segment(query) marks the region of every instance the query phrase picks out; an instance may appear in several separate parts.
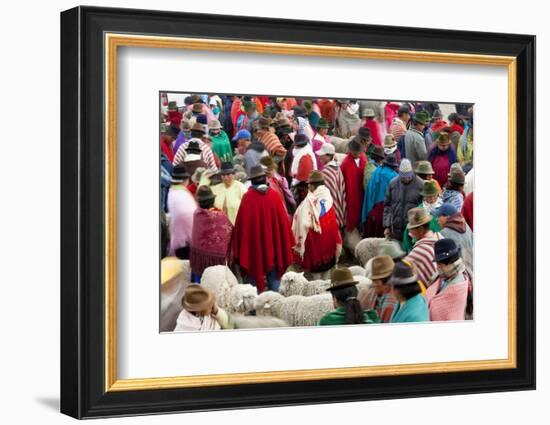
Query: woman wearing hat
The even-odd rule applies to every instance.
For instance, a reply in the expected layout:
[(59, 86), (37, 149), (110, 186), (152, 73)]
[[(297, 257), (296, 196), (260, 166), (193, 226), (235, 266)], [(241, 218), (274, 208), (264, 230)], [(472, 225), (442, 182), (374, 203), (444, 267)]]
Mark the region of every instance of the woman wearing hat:
[(292, 178), (292, 187), (298, 204), (304, 199), (307, 194), (306, 183), (311, 172), (316, 169), (316, 158), (309, 139), (305, 134), (297, 133), (294, 138), (294, 147), (292, 151), (293, 158), (290, 170), (290, 175)]
[(390, 255), (380, 255), (372, 258), (371, 273), (370, 277), (372, 284), (370, 288), (361, 289), (358, 294), (358, 299), (363, 309), (374, 309), (380, 318), (381, 322), (386, 323), (390, 321), (397, 300), (391, 290), (389, 280), (394, 268), (394, 261)]
[[(443, 204), (436, 180), (424, 181), (424, 185), (421, 191), (423, 201), (417, 206), (422, 208), (432, 215), (432, 218), (429, 224), (429, 229), (434, 232), (440, 232), (441, 228), (434, 213)], [(405, 229), (403, 236), (402, 248), (407, 252), (411, 250), (413, 246), (412, 238), (410, 237), (408, 229)]]
[(368, 146), (373, 146), (367, 156), (367, 163), (365, 167), (363, 181), (363, 186), (366, 191), (368, 184), (370, 178), (376, 169), (384, 162), (385, 158), (385, 154), (383, 146), (373, 145)]
[(189, 183), (190, 175), (183, 164), (179, 164), (174, 167), (172, 171), (172, 183), (168, 192), (167, 201), (168, 212), (170, 216), (169, 225), (170, 243), (168, 255), (184, 259), (189, 258), (189, 248), (192, 234), (194, 213), (197, 207), (196, 202), (192, 194), (187, 188)]
[(428, 159), (433, 167), (434, 175), (433, 173), (434, 179), (438, 182), (441, 187), (444, 187), (447, 181), (451, 165), (457, 162), (457, 157), (454, 149), (448, 132), (441, 131), (439, 134), (434, 145), (429, 152)]
[(364, 119), (363, 127), (369, 129), (372, 139), (372, 143), (377, 146), (383, 146), (382, 129), (380, 123), (375, 119), (376, 115), (375, 111), (371, 108), (364, 108), (361, 113), (361, 118)]
[[(366, 237), (384, 237), (384, 224), (383, 226), (385, 196), (390, 183), (398, 174), (395, 170), (396, 164), (394, 155), (390, 155), (379, 162), (382, 162), (375, 170), (368, 182), (363, 200), (362, 212), (363, 234)], [(376, 147), (377, 150), (382, 148)]]
[(356, 285), (358, 283), (354, 278), (350, 270), (346, 268), (335, 268), (331, 274), (331, 286), (326, 290), (331, 293), (335, 310), (328, 313), (319, 320), (318, 326), (330, 325), (361, 324), (379, 323), (380, 319), (375, 311), (371, 309), (367, 310), (363, 310), (357, 298), (358, 292)]
[(212, 148), (213, 152), (217, 155), (221, 162), (232, 162), (233, 158), (233, 154), (230, 141), (228, 136), (222, 128), (221, 124), (219, 120), (211, 120), (208, 125), (211, 138), (212, 142)]
[(239, 181), (235, 179), (235, 170), (233, 164), (230, 162), (225, 162), (221, 164), (220, 171), (221, 183), (211, 186), (212, 191), (215, 196), (214, 206), (225, 213), (232, 224), (234, 224), (237, 216), (241, 201), (246, 191), (245, 186)]
[(266, 168), (267, 180), (270, 188), (274, 189), (279, 195), (291, 219), (292, 214), (296, 208), (296, 202), (288, 185), (288, 181), (278, 173), (277, 168), (278, 168), (271, 156), (265, 156), (260, 159), (260, 164)]
[(324, 176), (322, 172), (316, 170), (311, 172), (308, 181), (308, 193), (305, 199), (298, 207), (293, 217), (292, 229), (296, 243), (293, 248), (295, 261), (308, 271), (314, 274), (314, 279), (323, 279), (327, 273), (336, 263), (342, 248), (342, 241), (330, 192), (324, 184)]
[(434, 259), (434, 246), (437, 241), (443, 238), (440, 233), (430, 230), (430, 224), (433, 218), (424, 208), (412, 208), (408, 214), (408, 223), (407, 228), (414, 244), (412, 249), (405, 260), (414, 266), (419, 280), (425, 287), (429, 286), (432, 277), (436, 270)]
[(431, 321), (464, 320), (467, 314), (471, 314), (471, 284), (462, 259), (460, 255), (460, 247), (451, 239), (442, 239), (435, 244), (435, 260), (437, 264), (437, 274), (435, 279), (426, 292), (426, 297)]
[(440, 185), (437, 180), (433, 179), (434, 173), (431, 163), (427, 160), (422, 160), (424, 161), (419, 161), (415, 164), (414, 171), (417, 176), (421, 178), (424, 182), (429, 181), (435, 184), (438, 190), (438, 193), (441, 194), (442, 190)]
[(222, 309), (216, 305), (214, 295), (201, 285), (191, 284), (186, 289), (181, 302), (183, 308), (177, 319), (176, 326), (173, 332), (190, 331), (204, 331), (226, 329), (230, 329), (234, 327), (230, 316)]
[(225, 214), (219, 209), (214, 207), (214, 202), (216, 197), (209, 186), (200, 186), (197, 190), (195, 197), (199, 207), (194, 213), (192, 235), (190, 253), (190, 262), (192, 273), (192, 282), (200, 282), (200, 278), (205, 268), (216, 265), (226, 265), (228, 257), (231, 237), (233, 226)]
[(463, 207), (465, 195), (464, 192), (465, 174), (461, 167), (459, 163), (454, 163), (451, 167), (448, 177), (448, 180), (442, 195), (442, 199), (444, 203), (450, 203), (454, 205), (459, 212)]
[(187, 143), (181, 144), (174, 156), (173, 164), (176, 165), (183, 162), (187, 154), (186, 150), (190, 142), (196, 142), (201, 152), (201, 159), (206, 163), (207, 167), (215, 171), (219, 170), (216, 161), (215, 156), (211, 149), (202, 139), (205, 134), (204, 126), (196, 122), (191, 128), (190, 133), (191, 137)]
[(428, 306), (426, 300), (422, 294), (422, 290), (417, 277), (412, 267), (404, 262), (397, 262), (395, 266), (389, 281), (392, 288), (392, 292), (397, 300), (390, 321), (391, 323), (420, 322), (429, 321), (429, 315)]
[(351, 140), (348, 144), (348, 152), (340, 167), (342, 173), (344, 178), (346, 199), (346, 223), (345, 228), (346, 232), (351, 233), (355, 231), (361, 222), (361, 212), (364, 193), (363, 180), (365, 167), (367, 162), (367, 158), (364, 152), (364, 148), (357, 140)]
[(183, 118), (183, 114), (178, 110), (177, 103), (176, 101), (170, 101), (168, 104), (168, 108), (166, 120), (170, 125), (170, 126), (179, 127), (181, 122)]
[[(312, 146), (313, 152), (317, 154), (317, 153), (325, 143), (330, 143), (328, 132), (329, 126), (327, 122), (324, 118), (320, 118), (318, 122), (312, 140)], [(317, 169), (322, 170), (323, 165), (318, 156), (316, 156)]]
[(384, 139), (384, 152), (386, 156), (391, 155), (395, 157), (397, 164), (399, 164), (401, 160), (401, 156), (400, 152), (397, 148), (397, 142), (392, 134), (387, 134)]

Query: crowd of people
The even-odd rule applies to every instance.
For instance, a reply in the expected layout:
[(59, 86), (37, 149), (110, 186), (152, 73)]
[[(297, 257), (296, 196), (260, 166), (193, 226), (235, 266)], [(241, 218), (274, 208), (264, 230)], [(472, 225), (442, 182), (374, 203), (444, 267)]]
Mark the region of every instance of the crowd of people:
[[(260, 293), (267, 290), (278, 291), (281, 277), (291, 267), (306, 272), (311, 279), (330, 279), (334, 310), (319, 321), (319, 325), (469, 319), (473, 315), (473, 117), (472, 104), (439, 105), (434, 103), (295, 98), (190, 94), (179, 104), (164, 92), (160, 114), (161, 256), (190, 260), (192, 285), (183, 299), (183, 316), (203, 323), (206, 318), (215, 325), (219, 313), (211, 294), (199, 285), (205, 268), (217, 265), (228, 265), (241, 282), (252, 283)], [(346, 242), (362, 238), (384, 238), (377, 255), (371, 261), (369, 275), (373, 286), (367, 291), (359, 290), (347, 267), (358, 263), (353, 251)], [(189, 298), (199, 299), (200, 308), (190, 307)], [(454, 112), (442, 114), (449, 106)]]

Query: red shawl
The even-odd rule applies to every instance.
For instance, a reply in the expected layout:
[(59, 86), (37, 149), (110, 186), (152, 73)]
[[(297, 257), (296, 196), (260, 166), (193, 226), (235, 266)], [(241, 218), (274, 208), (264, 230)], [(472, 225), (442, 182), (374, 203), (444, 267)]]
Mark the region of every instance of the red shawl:
[(346, 193), (346, 206), (347, 210), (346, 223), (346, 230), (353, 231), (360, 224), (361, 218), (361, 213), (364, 194), (363, 181), (365, 167), (367, 160), (365, 154), (361, 153), (359, 166), (357, 166), (354, 158), (348, 153), (340, 166), (344, 178)]
[(467, 223), (473, 232), (474, 227), (473, 212), (473, 192), (470, 192), (465, 198), (462, 209), (461, 213)]
[(168, 138), (161, 137), (161, 141), (160, 142), (161, 146), (161, 150), (167, 157), (171, 162), (173, 162), (174, 156), (174, 154), (172, 150), (171, 142)]
[(264, 291), (265, 287), (265, 275), (276, 266), (278, 277), (281, 276), (292, 262), (292, 247), (295, 243), (287, 213), (279, 196), (272, 188), (263, 193), (251, 187), (242, 198), (235, 224), (232, 241), (233, 256), (244, 272), (254, 278), (259, 292)]
[(213, 208), (209, 210), (199, 208), (194, 212), (193, 227), (190, 254), (190, 263), (192, 271), (200, 276), (207, 267), (218, 265), (225, 265), (229, 251), (233, 226), (227, 217), (222, 211)]
[(364, 127), (370, 130), (370, 133), (372, 138), (372, 142), (374, 145), (383, 146), (383, 141), (381, 127), (379, 123), (374, 119), (367, 119), (365, 123)]
[(180, 127), (180, 124), (183, 118), (183, 114), (178, 111), (168, 111), (168, 117), (167, 121), (169, 121), (172, 127)]

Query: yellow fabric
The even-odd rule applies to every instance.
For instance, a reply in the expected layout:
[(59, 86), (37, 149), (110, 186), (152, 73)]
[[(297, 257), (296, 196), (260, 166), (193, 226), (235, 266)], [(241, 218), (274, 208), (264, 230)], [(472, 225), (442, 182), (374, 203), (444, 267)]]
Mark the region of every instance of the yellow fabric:
[(183, 267), (184, 261), (174, 256), (172, 257), (166, 257), (161, 260), (161, 284), (165, 284), (172, 280), (175, 277), (183, 273)]
[(223, 211), (227, 216), (233, 225), (235, 224), (237, 214), (242, 198), (246, 192), (244, 185), (236, 179), (228, 189), (223, 183), (211, 186), (212, 191), (216, 197), (214, 205), (217, 208)]

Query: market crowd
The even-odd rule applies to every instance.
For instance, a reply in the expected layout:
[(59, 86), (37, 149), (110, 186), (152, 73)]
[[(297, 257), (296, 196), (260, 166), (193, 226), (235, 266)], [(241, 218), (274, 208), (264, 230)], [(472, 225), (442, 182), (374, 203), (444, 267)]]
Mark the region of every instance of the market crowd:
[[(463, 320), (473, 317), (473, 122), (472, 105), (452, 104), (452, 113), (442, 114), (442, 106), (434, 103), (324, 99), (285, 98), (265, 96), (186, 95), (181, 105), (162, 93), (160, 118), (161, 256), (190, 260), (193, 297), (211, 299), (200, 287), (201, 276), (206, 268), (215, 265), (228, 265), (241, 281), (255, 285), (259, 293), (267, 290), (278, 291), (281, 277), (289, 267), (304, 271), (313, 279), (330, 279), (335, 310), (318, 324), (366, 323), (363, 311), (374, 310), (381, 322), (413, 322), (433, 320)], [(366, 295), (358, 291), (345, 266), (357, 264), (353, 251), (345, 242), (365, 238), (386, 238), (371, 263), (370, 277), (374, 294)], [(217, 311), (215, 304), (192, 308), (190, 303), (184, 313), (205, 320)]]

